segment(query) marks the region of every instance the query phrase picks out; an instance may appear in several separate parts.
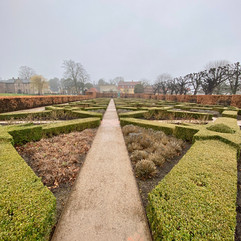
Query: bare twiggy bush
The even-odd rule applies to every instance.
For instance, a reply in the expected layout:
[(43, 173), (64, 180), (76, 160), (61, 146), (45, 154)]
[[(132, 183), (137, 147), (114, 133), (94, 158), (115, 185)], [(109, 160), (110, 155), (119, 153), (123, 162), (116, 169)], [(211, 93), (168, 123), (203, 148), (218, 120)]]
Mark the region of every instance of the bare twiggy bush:
[(162, 166), (164, 164), (166, 160), (165, 159), (161, 154), (162, 153), (156, 152), (154, 153), (152, 153), (150, 154), (148, 159), (152, 161), (153, 161), (156, 166)]
[(133, 152), (130, 157), (131, 161), (135, 162), (139, 161), (143, 159), (146, 159), (148, 156), (149, 155), (147, 151), (141, 150), (137, 150)]
[(156, 172), (156, 167), (153, 161), (146, 159), (139, 161), (136, 165), (135, 170), (137, 177), (147, 179), (145, 178), (150, 178), (154, 176), (155, 176)]
[(178, 153), (171, 145), (167, 145), (166, 144), (165, 149), (162, 153), (164, 157), (168, 160), (169, 160), (176, 156)]
[(144, 118), (148, 120), (152, 119), (153, 115), (153, 113), (149, 112), (143, 114)]
[(122, 129), (124, 136), (130, 135), (128, 134), (130, 133), (139, 133), (140, 131), (139, 127), (132, 125), (127, 125), (122, 128)]
[(127, 146), (128, 152), (132, 153), (133, 152), (136, 150), (142, 150), (143, 148), (139, 143), (133, 142), (134, 143), (129, 143)]

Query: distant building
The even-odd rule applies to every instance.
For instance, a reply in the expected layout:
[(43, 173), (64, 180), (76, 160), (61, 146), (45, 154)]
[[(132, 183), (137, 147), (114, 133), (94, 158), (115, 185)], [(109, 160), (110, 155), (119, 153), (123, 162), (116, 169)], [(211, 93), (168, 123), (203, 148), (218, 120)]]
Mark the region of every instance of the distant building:
[(100, 92), (95, 88), (93, 87), (89, 89), (86, 91), (90, 93), (95, 93)]
[(117, 93), (118, 91), (118, 87), (115, 85), (101, 85), (99, 86), (100, 90), (100, 93), (111, 93), (109, 92)]
[(134, 91), (135, 85), (142, 83), (139, 81), (135, 81), (131, 80), (133, 81), (129, 81), (123, 82), (125, 81), (120, 81), (118, 85), (118, 90), (122, 93), (134, 94)]
[(30, 84), (29, 80), (25, 80), (17, 79), (11, 78), (13, 79), (5, 80), (0, 80), (0, 93), (10, 93), (27, 94), (31, 94), (33, 93), (33, 89)]
[[(36, 88), (33, 88), (35, 87), (31, 85), (29, 80), (24, 80), (17, 78), (18, 79), (13, 78), (12, 79), (6, 80), (0, 80), (0, 93), (7, 93), (26, 94), (38, 94), (38, 92)], [(49, 87), (43, 89), (43, 93), (50, 93)]]

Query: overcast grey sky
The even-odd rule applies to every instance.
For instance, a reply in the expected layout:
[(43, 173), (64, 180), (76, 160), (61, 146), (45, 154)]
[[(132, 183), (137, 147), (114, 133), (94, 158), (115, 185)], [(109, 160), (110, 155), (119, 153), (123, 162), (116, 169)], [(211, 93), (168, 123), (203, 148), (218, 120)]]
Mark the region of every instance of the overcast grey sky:
[(166, 72), (174, 77), (201, 70), (207, 62), (214, 60), (228, 60), (232, 62), (241, 61), (241, 0), (115, 0), (0, 0), (0, 77), (6, 79), (18, 76), (19, 67), (25, 65), (34, 68), (38, 74), (41, 74), (47, 78), (57, 77), (61, 78), (63, 74), (62, 64), (64, 59), (71, 59), (82, 64), (90, 75), (92, 81), (96, 82), (101, 78), (109, 79), (118, 76), (123, 76), (126, 80), (146, 78), (154, 81), (157, 75)]

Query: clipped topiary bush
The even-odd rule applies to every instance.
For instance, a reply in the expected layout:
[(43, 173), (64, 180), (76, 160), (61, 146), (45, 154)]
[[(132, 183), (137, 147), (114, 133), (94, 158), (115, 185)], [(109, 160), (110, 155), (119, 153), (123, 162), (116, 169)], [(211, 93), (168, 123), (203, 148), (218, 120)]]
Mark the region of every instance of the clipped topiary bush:
[(212, 125), (209, 127), (207, 127), (208, 130), (217, 132), (222, 133), (227, 133), (234, 134), (235, 132), (233, 129), (228, 126), (224, 124), (220, 123), (221, 124), (216, 124)]

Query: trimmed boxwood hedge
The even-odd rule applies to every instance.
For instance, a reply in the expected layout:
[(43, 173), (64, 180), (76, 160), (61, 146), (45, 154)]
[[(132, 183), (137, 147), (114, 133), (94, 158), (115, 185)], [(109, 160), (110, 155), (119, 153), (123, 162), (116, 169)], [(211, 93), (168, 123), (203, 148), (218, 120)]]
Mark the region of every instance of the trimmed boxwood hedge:
[(203, 119), (212, 120), (213, 115), (212, 114), (197, 112), (191, 112), (187, 111), (185, 112), (181, 111), (167, 110), (167, 113), (172, 114), (177, 118), (179, 117), (182, 118), (186, 118)]
[(147, 209), (147, 213), (150, 223), (154, 240), (234, 240), (235, 229), (236, 225), (236, 207), (237, 185), (237, 149), (231, 146), (216, 140), (206, 140), (204, 141), (196, 141), (189, 151), (180, 161), (164, 178), (149, 195), (149, 204)]
[(36, 112), (26, 112), (10, 113), (6, 113), (0, 114), (0, 120), (7, 120), (14, 119), (25, 118), (31, 115), (31, 116), (36, 117), (42, 117), (47, 116), (53, 111), (51, 110), (44, 110), (46, 111)]
[(144, 114), (148, 113), (148, 111), (130, 111), (132, 112), (119, 113), (119, 117), (121, 118), (125, 117), (130, 118), (140, 118), (144, 116)]
[(15, 144), (23, 144), (27, 142), (33, 141), (37, 141), (41, 139), (42, 137), (42, 127), (40, 126), (21, 126), (23, 127), (18, 127), (8, 130), (8, 133), (13, 137), (14, 143)]
[[(219, 140), (235, 147), (239, 150), (241, 146), (241, 133), (237, 124), (237, 120), (232, 118), (219, 117), (214, 123), (210, 123), (203, 128), (201, 128), (199, 132), (194, 135), (193, 139), (196, 140)], [(235, 133), (225, 133), (223, 130), (223, 133), (219, 131), (219, 132), (210, 129), (211, 127), (211, 129), (220, 124), (222, 124), (228, 126)]]
[(102, 119), (102, 116), (104, 116), (100, 113), (93, 112), (89, 111), (72, 111), (73, 115), (78, 118), (82, 118), (95, 117)]
[(226, 110), (222, 112), (222, 117), (228, 117), (232, 118), (237, 119), (238, 113), (238, 111), (232, 110)]
[(56, 200), (52, 193), (42, 183), (32, 170), (18, 154), (10, 142), (1, 142), (0, 145), (0, 182), (1, 186), (0, 191), (0, 240), (47, 240), (55, 221)]
[(72, 131), (81, 131), (87, 128), (95, 128), (99, 126), (100, 124), (100, 119), (98, 118), (86, 118), (82, 119), (78, 119), (61, 122), (57, 123), (42, 125), (42, 130), (44, 138), (45, 136), (48, 137), (53, 135), (57, 135), (61, 133), (68, 133)]
[(173, 124), (169, 124), (157, 122), (150, 121), (146, 120), (131, 118), (121, 118), (120, 121), (121, 126), (128, 125), (130, 124), (140, 126), (146, 128), (150, 128), (156, 130), (160, 130), (164, 132), (164, 133), (168, 135), (172, 135), (173, 134), (175, 129), (175, 125)]
[(18, 154), (12, 144), (21, 144), (33, 140), (38, 140), (44, 137), (72, 131), (80, 131), (87, 128), (94, 128), (100, 125), (100, 118), (86, 118), (84, 119), (80, 119), (67, 121), (39, 126), (36, 126), (29, 124), (0, 127), (0, 187), (0, 240), (48, 240), (52, 228), (55, 223), (56, 200), (52, 193), (43, 185), (41, 181), (27, 164)]
[(187, 141), (191, 141), (193, 140), (193, 136), (203, 127), (199, 125), (190, 125), (192, 126), (186, 125), (176, 125), (175, 129), (174, 134), (177, 138), (182, 139)]

